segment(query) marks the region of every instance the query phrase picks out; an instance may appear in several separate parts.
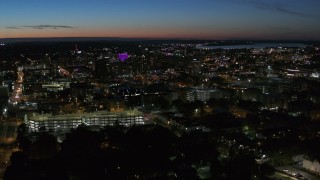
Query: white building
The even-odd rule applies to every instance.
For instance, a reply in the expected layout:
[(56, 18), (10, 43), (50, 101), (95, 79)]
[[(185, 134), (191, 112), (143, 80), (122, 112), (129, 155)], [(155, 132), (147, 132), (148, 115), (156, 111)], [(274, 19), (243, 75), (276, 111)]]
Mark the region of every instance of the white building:
[(305, 169), (320, 173), (320, 165), (318, 160), (317, 159), (311, 160), (308, 158), (304, 158), (303, 161), (303, 168), (305, 168)]
[(108, 112), (104, 111), (89, 113), (78, 113), (61, 115), (41, 114), (35, 114), (25, 119), (30, 131), (32, 132), (39, 131), (40, 128), (45, 128), (46, 131), (50, 131), (55, 132), (60, 131), (64, 132), (68, 131), (73, 128), (77, 128), (79, 125), (84, 124), (90, 126), (97, 126), (101, 128), (108, 125), (113, 125), (118, 124), (126, 126), (137, 124), (144, 124), (143, 117), (143, 113), (139, 111), (135, 110), (129, 110), (131, 111), (115, 112)]
[(194, 87), (187, 91), (186, 94), (186, 100), (190, 102), (192, 102), (198, 100), (199, 100), (203, 102), (207, 101), (211, 98), (213, 93), (217, 91), (216, 90), (209, 88), (208, 88), (201, 86), (197, 86), (199, 87)]

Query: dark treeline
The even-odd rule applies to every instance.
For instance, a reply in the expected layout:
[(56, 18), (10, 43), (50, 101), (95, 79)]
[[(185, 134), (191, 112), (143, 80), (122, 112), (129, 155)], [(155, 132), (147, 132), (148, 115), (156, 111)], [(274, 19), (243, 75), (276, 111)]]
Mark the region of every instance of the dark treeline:
[[(216, 139), (211, 132), (194, 131), (188, 132), (178, 136), (168, 129), (158, 125), (149, 125), (128, 127), (116, 126), (112, 127), (108, 126), (100, 131), (93, 131), (85, 126), (80, 126), (66, 135), (65, 140), (59, 144), (56, 137), (44, 131), (32, 134), (28, 133), (25, 125), (21, 125), (18, 129), (18, 140), (21, 151), (13, 153), (11, 159), (11, 164), (7, 169), (4, 176), (4, 180), (35, 179), (43, 180), (46, 179), (77, 179), (81, 180), (90, 179), (187, 179), (199, 179), (197, 171), (200, 167), (210, 167), (208, 178), (213, 179), (250, 179), (258, 170), (252, 153), (241, 151), (234, 151), (231, 146), (228, 158), (222, 160), (219, 155), (216, 144)], [(262, 168), (264, 172), (265, 167)]]

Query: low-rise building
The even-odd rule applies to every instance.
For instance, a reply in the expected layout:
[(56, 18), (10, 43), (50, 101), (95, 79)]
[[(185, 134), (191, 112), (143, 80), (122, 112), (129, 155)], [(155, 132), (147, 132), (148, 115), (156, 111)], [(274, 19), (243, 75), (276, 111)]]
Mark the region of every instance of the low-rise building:
[(305, 169), (319, 173), (320, 173), (320, 164), (317, 158), (309, 158), (307, 155), (305, 158), (304, 156), (303, 163), (303, 168), (305, 168)]
[(101, 111), (90, 113), (77, 113), (61, 115), (43, 114), (35, 114), (31, 116), (27, 116), (25, 120), (29, 128), (29, 132), (34, 132), (39, 131), (42, 127), (45, 131), (56, 132), (67, 132), (73, 128), (77, 128), (79, 125), (84, 124), (90, 126), (97, 126), (101, 128), (108, 125), (115, 125), (117, 124), (126, 126), (130, 126), (136, 124), (144, 124), (143, 117), (143, 113), (137, 110), (128, 110), (130, 111), (114, 112)]

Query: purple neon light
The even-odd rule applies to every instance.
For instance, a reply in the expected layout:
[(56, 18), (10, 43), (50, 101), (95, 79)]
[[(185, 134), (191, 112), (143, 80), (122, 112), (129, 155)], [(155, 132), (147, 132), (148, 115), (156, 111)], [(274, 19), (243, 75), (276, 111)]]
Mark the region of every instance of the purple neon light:
[(120, 60), (121, 61), (123, 62), (127, 60), (128, 58), (128, 54), (126, 53), (120, 53), (119, 52), (118, 57)]

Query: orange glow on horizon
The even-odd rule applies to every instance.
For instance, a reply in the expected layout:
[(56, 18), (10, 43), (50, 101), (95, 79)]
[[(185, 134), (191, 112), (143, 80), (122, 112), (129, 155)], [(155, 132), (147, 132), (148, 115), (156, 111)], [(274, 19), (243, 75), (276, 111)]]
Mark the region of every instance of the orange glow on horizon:
[[(103, 27), (101, 28), (85, 28), (63, 29), (33, 29), (29, 28), (21, 29), (0, 29), (0, 38), (48, 38), (81, 37), (102, 37), (110, 38), (114, 37), (123, 38), (155, 38), (164, 39), (168, 38), (187, 39), (196, 39), (213, 40), (242, 39), (273, 39), (279, 37), (274, 34), (269, 34), (266, 32), (254, 32), (226, 30), (206, 30), (182, 28), (145, 28), (145, 29), (137, 27), (135, 28), (131, 27), (129, 28), (125, 27), (109, 28)], [(289, 35), (287, 38), (290, 39)]]
[(127, 28), (78, 28), (73, 29), (12, 29), (0, 30), (0, 38), (43, 38), (76, 37), (109, 37), (132, 38), (172, 38), (195, 39), (224, 39), (241, 35), (242, 34), (230, 34), (223, 32), (217, 32), (201, 31), (186, 29), (159, 29), (161, 28), (155, 29)]

